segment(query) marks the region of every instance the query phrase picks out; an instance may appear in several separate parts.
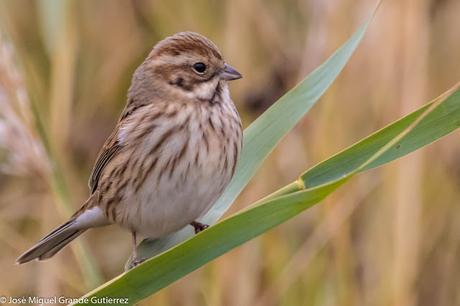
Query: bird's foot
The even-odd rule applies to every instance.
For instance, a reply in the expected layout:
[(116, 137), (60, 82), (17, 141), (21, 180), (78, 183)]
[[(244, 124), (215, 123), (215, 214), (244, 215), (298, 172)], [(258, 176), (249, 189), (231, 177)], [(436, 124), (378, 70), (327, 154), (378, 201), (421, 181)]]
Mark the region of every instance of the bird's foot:
[(202, 231), (209, 227), (209, 225), (205, 224), (195, 221), (191, 222), (190, 225), (194, 227), (195, 233), (196, 234), (197, 234)]
[(146, 260), (146, 258), (142, 259), (143, 258), (134, 258), (131, 263), (132, 267), (132, 268), (136, 267), (142, 263)]

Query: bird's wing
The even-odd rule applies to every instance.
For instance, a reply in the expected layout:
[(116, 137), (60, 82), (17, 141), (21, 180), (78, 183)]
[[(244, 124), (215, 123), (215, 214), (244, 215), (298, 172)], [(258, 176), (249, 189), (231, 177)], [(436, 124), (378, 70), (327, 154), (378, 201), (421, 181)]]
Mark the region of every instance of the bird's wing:
[(136, 112), (141, 108), (145, 106), (145, 104), (132, 103), (134, 102), (129, 100), (129, 102), (123, 111), (121, 115), (117, 125), (112, 133), (106, 141), (99, 153), (98, 158), (92, 171), (88, 184), (92, 194), (96, 191), (101, 174), (105, 167), (120, 151), (124, 146), (119, 140), (119, 134), (123, 127), (125, 125), (129, 122), (132, 116), (131, 115)]
[(102, 171), (108, 163), (120, 150), (122, 146), (119, 142), (116, 137), (117, 133), (115, 131), (107, 140), (100, 152), (97, 160), (91, 174), (89, 182), (89, 188), (93, 194), (97, 188), (99, 179), (101, 175)]

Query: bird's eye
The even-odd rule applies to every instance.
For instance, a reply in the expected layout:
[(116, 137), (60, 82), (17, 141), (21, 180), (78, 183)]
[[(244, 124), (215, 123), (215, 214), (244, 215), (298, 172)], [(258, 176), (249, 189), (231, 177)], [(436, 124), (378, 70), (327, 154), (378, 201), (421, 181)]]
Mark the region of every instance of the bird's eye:
[(196, 62), (198, 63), (193, 64), (193, 70), (194, 70), (199, 74), (203, 74), (206, 70), (206, 66), (205, 64), (201, 62)]

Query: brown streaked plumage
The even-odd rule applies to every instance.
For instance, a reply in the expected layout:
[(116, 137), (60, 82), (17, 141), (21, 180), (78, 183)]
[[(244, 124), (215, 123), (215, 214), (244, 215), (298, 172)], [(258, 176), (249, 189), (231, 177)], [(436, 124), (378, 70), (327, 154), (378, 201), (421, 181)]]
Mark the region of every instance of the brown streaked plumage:
[(128, 101), (115, 128), (102, 147), (89, 180), (91, 195), (84, 205), (65, 223), (49, 234), (16, 260), (19, 264), (35, 259), (41, 260), (51, 257), (71, 241), (89, 228), (116, 223), (132, 232), (134, 252), (138, 235), (154, 238), (158, 238), (178, 230), (190, 223), (197, 233), (208, 226), (195, 221), (206, 212), (221, 194), (233, 175), (242, 143), (242, 127), (238, 113), (230, 97), (227, 82), (242, 77), (235, 69), (225, 63), (217, 47), (208, 39), (196, 33), (182, 32), (169, 37), (158, 43), (134, 73), (131, 86), (128, 92)]

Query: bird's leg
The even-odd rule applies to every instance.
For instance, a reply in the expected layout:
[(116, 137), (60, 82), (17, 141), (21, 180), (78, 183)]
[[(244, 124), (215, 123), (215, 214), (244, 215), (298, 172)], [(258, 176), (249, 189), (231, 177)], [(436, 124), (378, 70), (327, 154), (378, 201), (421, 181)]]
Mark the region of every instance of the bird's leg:
[(202, 231), (209, 227), (209, 225), (205, 224), (195, 221), (191, 222), (190, 225), (194, 227), (195, 233), (196, 234), (197, 234)]
[(132, 246), (133, 250), (132, 252), (133, 256), (133, 260), (132, 263), (133, 267), (137, 266), (138, 265), (144, 261), (146, 260), (138, 258), (137, 245), (137, 236), (135, 231), (132, 231)]
[(137, 259), (137, 236), (135, 231), (132, 231), (132, 250), (133, 248), (132, 252), (135, 259)]

